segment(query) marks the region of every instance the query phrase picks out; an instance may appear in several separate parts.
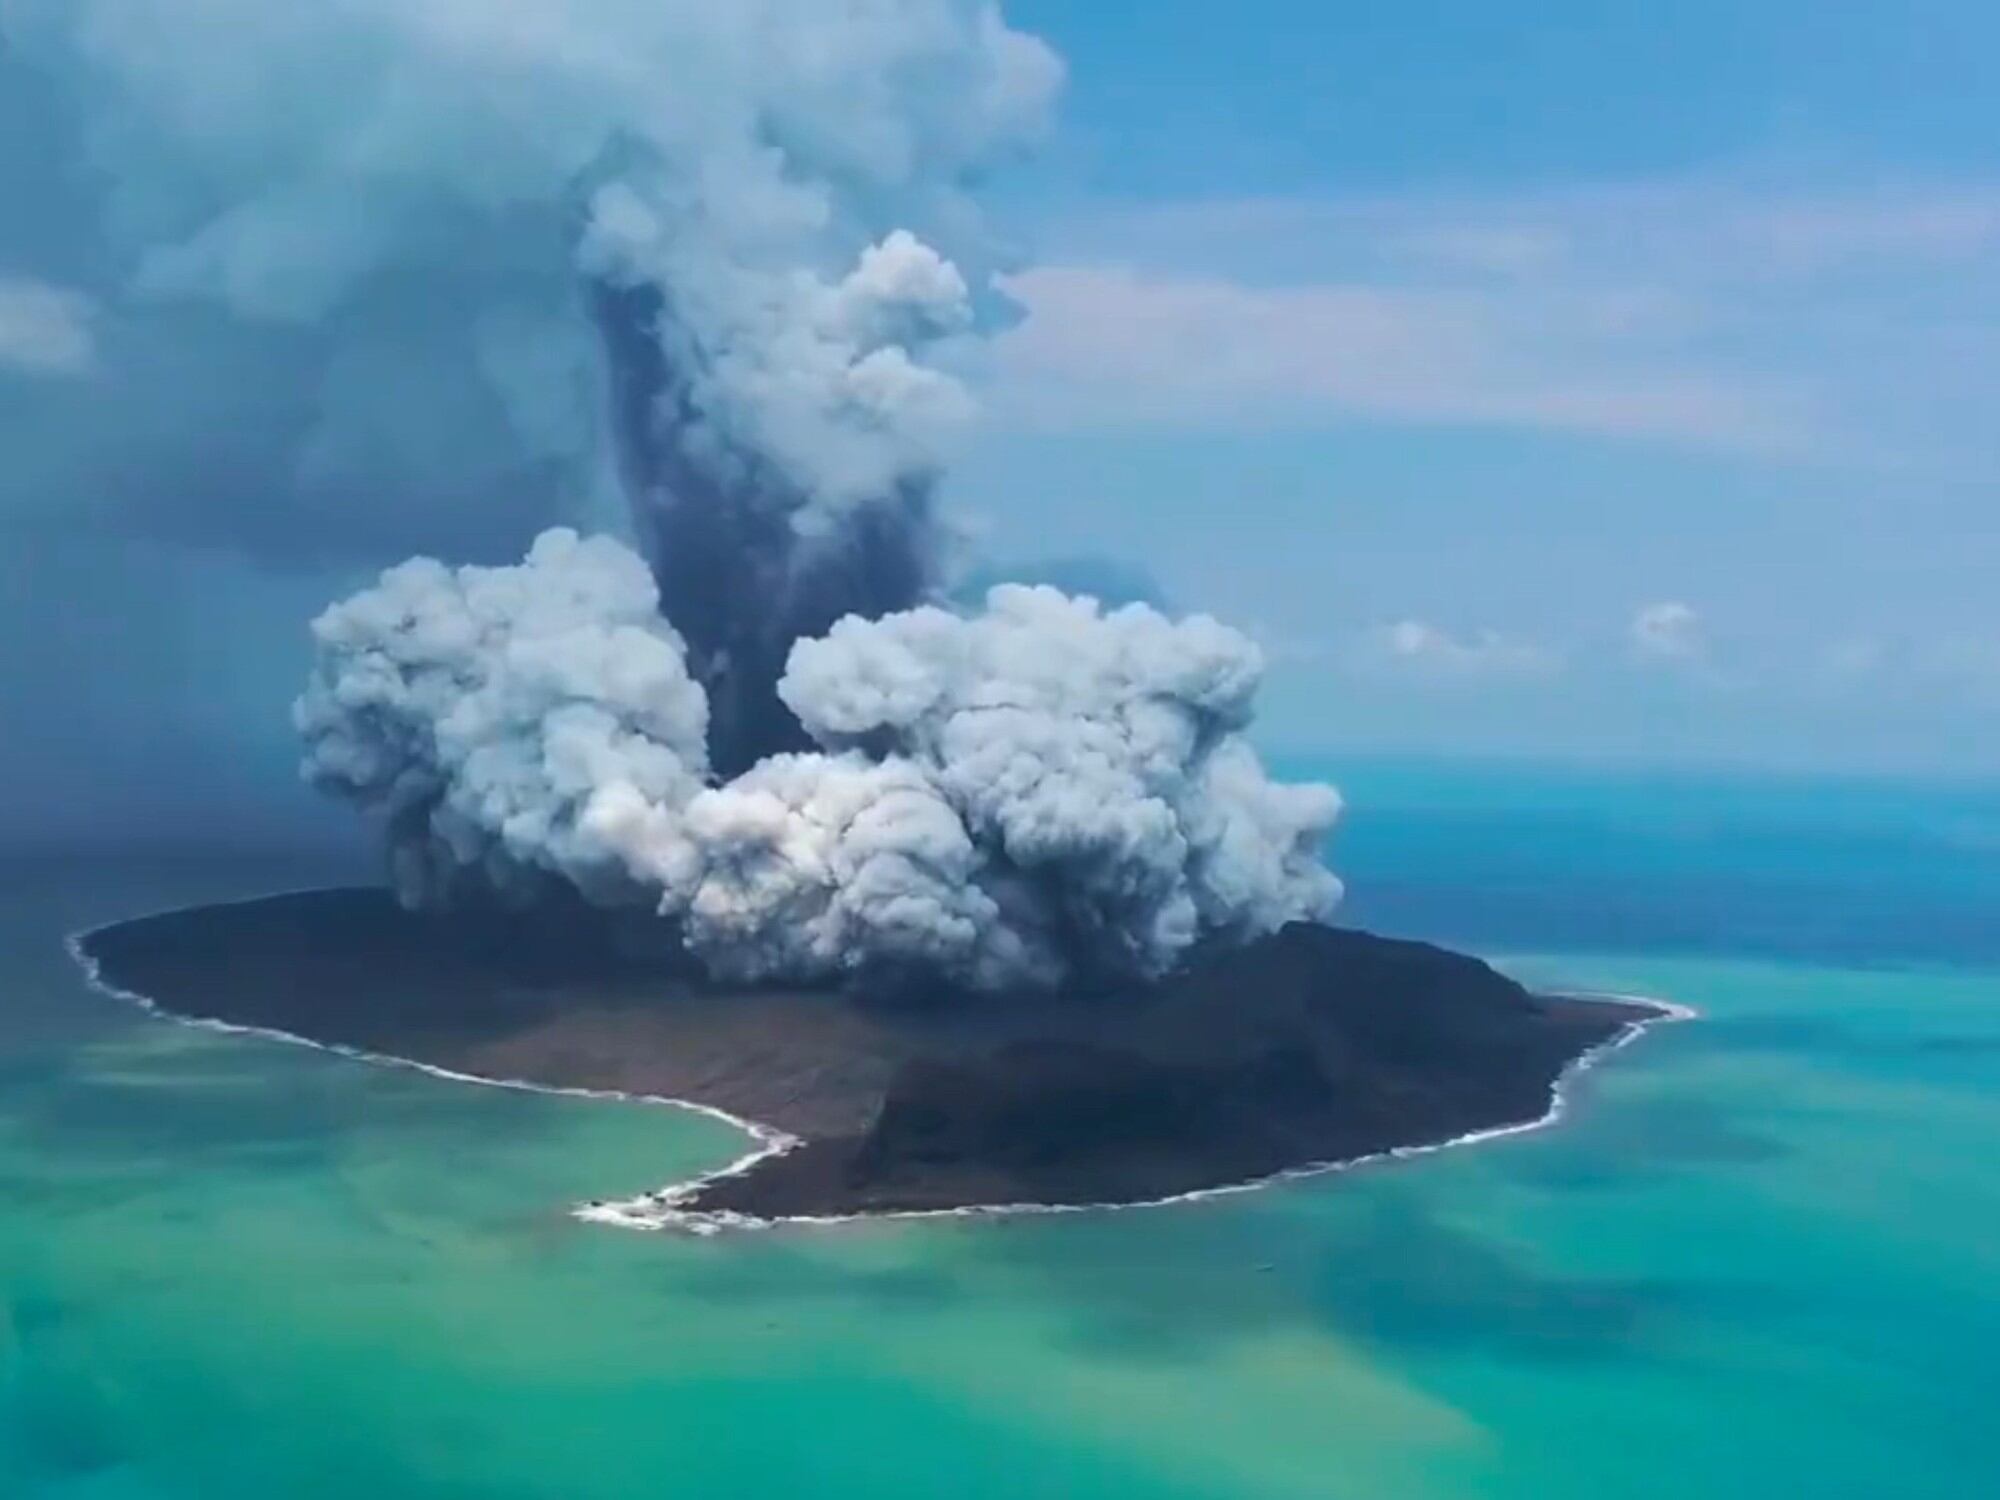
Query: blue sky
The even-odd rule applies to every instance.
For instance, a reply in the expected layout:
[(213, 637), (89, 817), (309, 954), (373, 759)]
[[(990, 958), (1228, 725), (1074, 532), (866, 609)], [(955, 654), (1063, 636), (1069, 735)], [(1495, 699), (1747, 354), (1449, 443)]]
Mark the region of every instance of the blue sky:
[(1670, 172), (1785, 145), (1926, 169), (1990, 167), (1993, 125), (1990, 68), (2000, 17), (1973, 0), (1830, 6), (1795, 0), (1686, 0), (1662, 7), (1564, 0), (1517, 8), (1463, 0), (1361, 5), (1292, 0), (1241, 0), (1224, 8), (1182, 0), (1014, 0), (1008, 16), (1051, 40), (1072, 65), (1063, 157), (1077, 182), (1116, 195), (1257, 194), (1527, 181)]
[[(1991, 86), (2000, 8), (1970, 3), (1373, 4), (1251, 0), (1011, 0), (1010, 19), (1049, 38), (1069, 67), (1061, 122), (1038, 158), (985, 183), (995, 226), (1020, 250), (1008, 286), (1024, 317), (990, 352), (984, 430), (949, 489), (985, 555), (1081, 583), (1151, 575), (1150, 593), (1254, 629), (1273, 660), (1260, 736), (1274, 752), (1329, 757), (1473, 756), (1993, 774), (2000, 699), (2000, 109)], [(170, 789), (195, 829), (213, 805), (301, 809), (286, 708), (306, 666), (304, 622), (326, 599), (415, 548), (487, 562), (515, 554), (546, 516), (545, 482), (508, 487), (506, 425), (471, 387), (453, 298), (431, 287), (394, 328), (394, 390), (435, 396), (382, 401), (376, 366), (321, 361), (320, 330), (236, 326), (211, 307), (128, 296), (115, 259), (97, 263), (99, 188), (73, 101), (15, 52), (0, 50), (0, 191), (24, 211), (0, 216), (0, 641), (0, 701), (40, 705), (0, 725), (0, 831), (90, 819), (124, 830)], [(284, 491), (293, 439), (329, 414), (373, 465)], [(119, 205), (143, 219), (154, 181), (144, 174)]]
[(2000, 108), (1981, 75), (2000, 43), (2000, 13), (1976, 4), (1848, 7), (1793, 4), (1324, 6), (1253, 0), (1227, 7), (1029, 0), (1009, 14), (1052, 40), (1072, 66), (1064, 131), (1004, 202), (1033, 258), (1011, 287), (1029, 315), (999, 350), (993, 429), (957, 484), (993, 549), (1013, 557), (1139, 553), (1169, 596), (1255, 625), (1274, 653), (1268, 735), (1286, 746), (1987, 770), (2000, 717), (2000, 495)]

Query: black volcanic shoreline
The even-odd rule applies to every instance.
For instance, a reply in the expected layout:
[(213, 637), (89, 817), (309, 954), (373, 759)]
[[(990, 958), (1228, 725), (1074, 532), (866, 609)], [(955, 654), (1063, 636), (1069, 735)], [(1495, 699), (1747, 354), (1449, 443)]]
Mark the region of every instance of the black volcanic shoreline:
[(554, 919), (408, 915), (379, 890), (328, 890), (194, 909), (105, 926), (74, 941), (100, 983), (179, 1017), (253, 1029), (483, 1079), (684, 1101), (757, 1125), (767, 1148), (729, 1171), (644, 1198), (606, 1215), (630, 1222), (764, 1221), (1013, 1206), (1113, 1205), (1160, 1201), (1533, 1123), (1548, 1116), (1562, 1075), (1576, 1062), (1670, 1012), (1638, 1002), (1535, 996), (1477, 960), (1430, 946), (1301, 923), (1241, 950), (1211, 955), (1162, 983), (1094, 997), (871, 1001), (830, 991), (780, 987), (722, 989), (704, 980), (652, 931), (579, 910)]

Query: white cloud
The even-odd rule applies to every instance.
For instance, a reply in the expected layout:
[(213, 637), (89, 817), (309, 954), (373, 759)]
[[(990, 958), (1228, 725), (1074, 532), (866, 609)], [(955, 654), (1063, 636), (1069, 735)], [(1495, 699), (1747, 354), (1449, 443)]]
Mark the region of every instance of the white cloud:
[(1499, 195), (1186, 202), (1115, 211), (1052, 229), (1050, 261), (1010, 283), (1030, 315), (1000, 349), (1007, 408), (1022, 423), (1290, 424), (1362, 419), (1547, 429), (1800, 459), (1991, 468), (1996, 446), (1987, 413), (2000, 388), (2000, 181), (1810, 188), (1738, 174)]
[(1116, 263), (1138, 260), (1220, 270), (1265, 284), (1298, 283), (1339, 271), (1391, 283), (1416, 277), (1425, 264), (1507, 282), (1558, 274), (1592, 284), (1736, 285), (1922, 263), (1938, 269), (1985, 260), (2000, 243), (2000, 180), (1878, 182), (1861, 186), (1809, 182), (1796, 172), (1773, 178), (1712, 172), (1676, 178), (1640, 179), (1479, 195), (1424, 192), (1369, 196), (1180, 200), (1118, 209), (1062, 226), (1061, 243), (1067, 258)]
[(1037, 423), (1114, 420), (1283, 423), (1349, 416), (1408, 422), (1466, 423), (1672, 439), (1707, 446), (1765, 449), (1801, 442), (1805, 415), (1796, 397), (1778, 384), (1726, 378), (1667, 363), (1619, 370), (1573, 346), (1634, 330), (1667, 310), (1622, 293), (1564, 293), (1516, 303), (1474, 290), (1340, 284), (1273, 288), (1107, 267), (1052, 265), (1009, 278), (1005, 289), (1028, 309), (1028, 319), (1001, 342), (1003, 391), (1015, 416)]
[(95, 364), (94, 305), (85, 296), (37, 281), (0, 274), (0, 370), (42, 376), (72, 376), (85, 373)]
[(1991, 706), (2000, 703), (2000, 631), (1956, 629), (1925, 636), (1895, 635), (1858, 636), (1837, 640), (1824, 647), (1799, 675), (1807, 689), (1831, 697), (1879, 704), (1920, 702)]
[(1564, 666), (1559, 654), (1538, 644), (1485, 628), (1461, 635), (1431, 623), (1408, 619), (1364, 630), (1347, 654), (1352, 665), (1370, 673), (1450, 681), (1541, 680), (1557, 674)]
[(1687, 662), (1703, 658), (1707, 649), (1704, 625), (1699, 613), (1687, 604), (1675, 600), (1644, 605), (1633, 616), (1628, 630), (1633, 649), (1644, 659), (1660, 662)]

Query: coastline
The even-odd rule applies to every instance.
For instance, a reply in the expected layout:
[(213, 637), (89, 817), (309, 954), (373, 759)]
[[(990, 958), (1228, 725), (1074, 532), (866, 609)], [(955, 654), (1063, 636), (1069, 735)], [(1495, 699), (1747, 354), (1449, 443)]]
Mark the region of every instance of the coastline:
[(1547, 1107), (1538, 1116), (1466, 1132), (1454, 1137), (1288, 1167), (1244, 1179), (1152, 1198), (1095, 1202), (1053, 1203), (1026, 1201), (942, 1207), (880, 1209), (841, 1214), (783, 1214), (766, 1217), (729, 1210), (685, 1208), (712, 1186), (746, 1176), (758, 1167), (810, 1144), (805, 1137), (702, 1100), (639, 1091), (573, 1086), (472, 1072), (271, 1027), (184, 1014), (145, 994), (112, 983), (87, 945), (98, 934), (133, 923), (295, 896), (312, 897), (323, 892), (308, 888), (218, 903), (196, 903), (101, 923), (67, 934), (64, 945), (92, 990), (174, 1024), (318, 1050), (359, 1063), (412, 1070), (449, 1082), (596, 1101), (678, 1108), (741, 1130), (752, 1143), (743, 1155), (707, 1173), (628, 1197), (586, 1201), (570, 1208), (578, 1221), (623, 1229), (708, 1236), (723, 1232), (798, 1227), (826, 1228), (878, 1220), (995, 1217), (1105, 1212), (1192, 1203), (1385, 1162), (1398, 1161), (1531, 1132), (1560, 1123), (1570, 1109), (1574, 1085), (1590, 1068), (1658, 1026), (1699, 1018), (1694, 1008), (1655, 997), (1625, 993), (1552, 991), (1544, 999), (1620, 1005), (1652, 1014), (1624, 1022), (1612, 1036), (1582, 1051), (1552, 1079)]
[(1561, 992), (1558, 998), (1614, 1002), (1655, 1011), (1653, 1018), (1629, 1022), (1616, 1036), (1582, 1053), (1553, 1083), (1548, 1109), (1533, 1119), (1487, 1128), (1437, 1142), (1398, 1147), (1351, 1158), (1299, 1165), (1241, 1181), (1145, 1200), (1076, 1204), (1020, 1202), (933, 1209), (897, 1209), (841, 1215), (789, 1215), (764, 1218), (722, 1210), (685, 1209), (680, 1206), (716, 1183), (745, 1175), (768, 1159), (806, 1144), (795, 1136), (754, 1151), (724, 1167), (632, 1198), (586, 1203), (571, 1211), (577, 1219), (630, 1230), (683, 1232), (699, 1235), (790, 1227), (828, 1228), (874, 1221), (1057, 1215), (1165, 1208), (1239, 1194), (1387, 1162), (1402, 1161), (1542, 1130), (1560, 1124), (1570, 1107), (1574, 1084), (1601, 1060), (1636, 1041), (1654, 1027), (1699, 1019), (1700, 1011), (1673, 1001), (1625, 993)]

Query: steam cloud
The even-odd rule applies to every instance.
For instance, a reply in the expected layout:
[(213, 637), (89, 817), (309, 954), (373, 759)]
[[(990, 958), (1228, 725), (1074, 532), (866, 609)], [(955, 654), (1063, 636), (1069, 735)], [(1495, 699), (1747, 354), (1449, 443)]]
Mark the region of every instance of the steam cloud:
[(1243, 938), (1328, 912), (1340, 894), (1318, 851), (1339, 806), (1329, 789), (1273, 784), (1242, 737), (1263, 666), (1253, 643), (1204, 616), (1175, 622), (1142, 605), (1111, 612), (1044, 588), (997, 587), (977, 618), (926, 607), (872, 621), (852, 616), (794, 647), (778, 690), (818, 749), (769, 757), (732, 781), (705, 786), (707, 705), (641, 559), (613, 541), (547, 533), (520, 568), (449, 570), (425, 559), (402, 565), (316, 621), (320, 668), (296, 710), (313, 780), (383, 816), (403, 892), (421, 902), (471, 887), (532, 895), (537, 879), (558, 875), (601, 902), (646, 900), (682, 923), (688, 945), (718, 973), (741, 978), (862, 976), (878, 980), (941, 974), (982, 989), (1162, 973), (1204, 937)]
[(315, 622), (319, 664), (296, 710), (311, 780), (381, 819), (404, 898), (421, 903), (575, 890), (594, 902), (656, 907), (717, 973), (746, 977), (947, 977), (982, 989), (1161, 973), (1201, 940), (1242, 938), (1331, 908), (1340, 889), (1317, 855), (1338, 804), (1329, 789), (1272, 784), (1244, 739), (1262, 666), (1252, 643), (1215, 623), (1003, 586), (972, 616), (935, 607), (945, 535), (935, 497), (1000, 300), (992, 248), (966, 187), (1041, 131), (1062, 69), (1043, 45), (1006, 27), (993, 0), (323, 0), (0, 0), (0, 127), (0, 166), (24, 139), (72, 162), (36, 261), (0, 273), (69, 280), (95, 315), (95, 382), (39, 382), (0, 504), (28, 504), (52, 434), (89, 433), (58, 456), (63, 473), (120, 454), (92, 491), (164, 530), (280, 556), (475, 546), (612, 504), (638, 546), (549, 529), (517, 567), (405, 563)]
[(643, 562), (619, 543), (557, 531), (542, 537), (521, 567), (449, 569), (423, 558), (386, 571), (378, 586), (328, 610), (314, 625), (323, 668), (295, 706), (294, 719), (308, 746), (307, 768), (315, 783), (381, 816), (398, 889), (410, 905), (445, 902), (469, 887), (532, 896), (538, 878), (560, 877), (601, 900), (636, 899), (618, 852), (595, 835), (586, 813), (606, 796), (642, 798), (657, 806), (681, 808), (701, 789), (707, 769), (707, 703), (688, 673), (682, 641), (660, 615), (657, 591)]
[[(912, 539), (929, 524), (932, 481), (970, 407), (961, 376), (999, 305), (988, 286), (996, 258), (964, 187), (1042, 132), (1062, 67), (1043, 44), (1006, 26), (990, 0), (317, 0), (0, 0), (0, 180), (31, 185), (34, 211), (9, 224), (0, 277), (62, 283), (103, 306), (104, 381), (90, 392), (48, 389), (0, 414), (0, 505), (33, 509), (80, 488), (157, 532), (290, 560), (522, 543), (577, 504), (616, 505), (621, 472), (642, 543), (686, 585), (762, 589), (770, 616), (824, 626), (848, 608), (912, 604), (931, 580), (936, 550)], [(743, 719), (742, 762), (781, 724), (767, 701), (784, 653), (768, 631), (748, 632), (692, 587), (671, 589), (727, 741)]]

